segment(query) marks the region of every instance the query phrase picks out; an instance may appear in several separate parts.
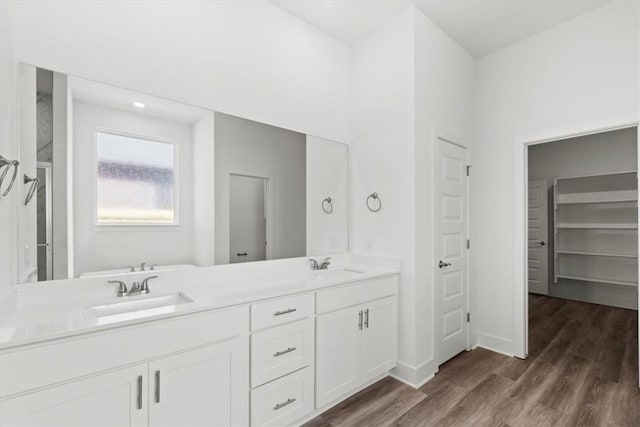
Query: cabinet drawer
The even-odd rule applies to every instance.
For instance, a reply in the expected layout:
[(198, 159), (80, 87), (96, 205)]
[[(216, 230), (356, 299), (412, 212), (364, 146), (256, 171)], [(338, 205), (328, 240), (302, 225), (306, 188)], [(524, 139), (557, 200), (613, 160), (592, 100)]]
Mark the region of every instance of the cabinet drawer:
[(365, 281), (355, 284), (347, 286), (343, 286), (323, 291), (317, 292), (316, 310), (317, 314), (338, 310), (344, 308), (361, 304), (378, 299), (397, 294), (398, 276), (394, 275)]
[(260, 387), (251, 391), (251, 426), (259, 426), (276, 425), (280, 426), (289, 425), (307, 415), (313, 411), (313, 370), (308, 367)]
[(314, 311), (314, 298), (313, 294), (301, 295), (273, 300), (251, 305), (251, 330), (257, 330), (312, 316)]
[(312, 317), (303, 320), (254, 333), (251, 337), (251, 386), (255, 387), (311, 364), (313, 356), (314, 340), (314, 325)]

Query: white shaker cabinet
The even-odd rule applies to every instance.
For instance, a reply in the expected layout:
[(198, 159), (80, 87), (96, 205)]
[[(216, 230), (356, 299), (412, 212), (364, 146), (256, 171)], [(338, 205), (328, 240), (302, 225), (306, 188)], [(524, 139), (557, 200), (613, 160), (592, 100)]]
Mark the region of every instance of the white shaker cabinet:
[(389, 297), (366, 304), (363, 314), (364, 320), (362, 339), (362, 360), (361, 365), (362, 369), (363, 381), (368, 381), (391, 370), (396, 365), (397, 353), (397, 332), (396, 297)]
[(316, 407), (320, 407), (330, 402), (356, 388), (361, 380), (362, 331), (360, 327), (360, 307), (352, 307), (334, 312), (317, 316), (316, 323), (316, 336), (317, 340), (316, 349), (316, 366), (317, 370), (316, 381)]
[(147, 363), (79, 380), (7, 400), (0, 403), (0, 424), (7, 427), (12, 426), (144, 426), (148, 425), (147, 390)]
[(246, 390), (245, 383), (242, 379), (246, 368), (246, 361), (242, 356), (242, 345), (240, 337), (233, 340), (163, 358), (149, 363), (149, 426), (226, 426), (246, 424)]
[(247, 360), (244, 355), (241, 338), (230, 340), (165, 357), (139, 365), (89, 377), (3, 401), (0, 405), (0, 425), (5, 426), (178, 426), (226, 426), (247, 424), (246, 371)]
[[(397, 305), (395, 296), (397, 283), (395, 278), (374, 281), (359, 285), (355, 285), (318, 294), (318, 308), (328, 312), (318, 314), (316, 320), (317, 329), (316, 360), (317, 373), (316, 378), (316, 407), (320, 408), (355, 390), (366, 382), (384, 374), (396, 365), (397, 353)], [(354, 303), (358, 304), (345, 308), (338, 307)]]

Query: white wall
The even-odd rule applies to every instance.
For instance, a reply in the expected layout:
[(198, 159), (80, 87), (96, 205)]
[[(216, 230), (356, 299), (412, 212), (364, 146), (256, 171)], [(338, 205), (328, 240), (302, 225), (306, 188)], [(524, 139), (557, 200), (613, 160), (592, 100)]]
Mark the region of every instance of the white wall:
[(476, 135), (472, 187), (472, 232), (474, 237), (473, 268), (477, 288), (478, 330), (478, 343), (509, 353), (514, 353), (513, 213), (513, 146), (516, 138), (526, 134), (581, 125), (635, 112), (639, 109), (639, 15), (640, 2), (614, 2), (481, 59), (477, 62)]
[[(306, 254), (311, 256), (347, 252), (349, 248), (348, 242), (349, 234), (349, 146), (313, 136), (306, 136), (306, 238)], [(331, 197), (333, 208), (332, 214), (327, 214), (322, 210), (323, 201), (327, 197)], [(330, 207), (325, 204), (326, 209)]]
[[(76, 196), (74, 204), (74, 246), (75, 278), (84, 273), (138, 265), (142, 262), (149, 264), (194, 264), (193, 225), (193, 186), (191, 125), (83, 102), (75, 101), (73, 110), (74, 126), (73, 192)], [(167, 139), (178, 144), (179, 216), (180, 226), (140, 227), (95, 227), (95, 134), (98, 129), (108, 129), (131, 134)]]
[[(413, 10), (408, 10), (361, 41), (352, 49), (352, 65), (353, 117), (351, 147), (352, 171), (351, 216), (351, 242), (354, 252), (367, 252), (401, 257), (402, 261), (399, 294), (399, 344), (398, 354), (399, 362), (412, 367), (416, 365), (415, 335), (414, 220), (414, 78), (414, 51)], [(378, 213), (369, 212), (365, 204), (366, 197), (373, 192), (377, 192), (383, 205)]]
[(131, 1), (123, 2), (13, 1), (3, 1), (3, 11), (9, 10), (14, 33), (7, 45), (14, 45), (14, 60), (123, 87), (302, 132), (340, 141), (349, 141), (349, 51), (345, 46), (267, 1)]
[[(352, 166), (352, 203), (351, 240), (354, 251), (379, 253), (402, 257), (399, 315), (399, 364), (396, 375), (413, 384), (420, 384), (438, 369), (435, 362), (433, 276), (435, 263), (433, 249), (433, 160), (434, 134), (439, 133), (470, 146), (472, 138), (474, 91), (474, 59), (453, 41), (417, 9), (411, 8), (354, 46), (352, 60), (353, 109)], [(383, 206), (379, 213), (370, 213), (365, 206), (366, 196), (375, 191), (380, 195)]]
[(193, 185), (194, 201), (194, 234), (193, 238), (195, 263), (200, 266), (214, 265), (215, 261), (215, 202), (214, 185), (215, 179), (214, 166), (214, 129), (215, 115), (212, 111), (194, 123), (192, 128), (193, 146)]
[(215, 120), (215, 252), (216, 264), (225, 264), (229, 262), (229, 174), (237, 174), (269, 178), (268, 199), (269, 197), (268, 215), (271, 219), (271, 227), (267, 231), (267, 240), (270, 236), (268, 259), (277, 259), (304, 256), (306, 252), (306, 136), (299, 133), (219, 113), (215, 113)]
[[(415, 253), (416, 297), (414, 302), (416, 315), (416, 343), (417, 365), (423, 369), (418, 376), (419, 380), (436, 371), (437, 358), (435, 354), (438, 324), (434, 318), (436, 313), (434, 287), (438, 256), (435, 252), (435, 174), (435, 158), (437, 151), (436, 137), (444, 137), (470, 150), (469, 157), (472, 163), (475, 84), (475, 61), (473, 57), (417, 9), (414, 14), (415, 24), (415, 146), (416, 153), (414, 158), (415, 170)], [(470, 292), (474, 290), (473, 279), (471, 275)], [(475, 311), (472, 305), (470, 311)]]

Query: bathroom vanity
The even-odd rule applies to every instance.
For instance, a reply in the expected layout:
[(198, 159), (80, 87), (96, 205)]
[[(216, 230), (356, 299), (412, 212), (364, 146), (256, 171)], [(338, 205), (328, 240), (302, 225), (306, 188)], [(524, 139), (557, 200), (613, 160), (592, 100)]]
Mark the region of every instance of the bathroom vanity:
[[(298, 262), (306, 268), (306, 258), (254, 264), (253, 277), (238, 278), (238, 267), (229, 265), (219, 278), (215, 267), (178, 271), (160, 276), (148, 295), (117, 297), (114, 288), (104, 286), (104, 279), (78, 280), (27, 285), (3, 302), (0, 356), (0, 425), (14, 425), (174, 425), (294, 425), (304, 422), (382, 377), (396, 365), (398, 273), (394, 267), (338, 268), (315, 272), (300, 270), (287, 274), (269, 273), (270, 264)], [(232, 276), (237, 277), (231, 285), (218, 285)], [(133, 302), (129, 309), (112, 307)], [(184, 299), (179, 303), (169, 297), (177, 295)], [(103, 293), (97, 299), (92, 292)], [(41, 302), (48, 299), (46, 310)]]

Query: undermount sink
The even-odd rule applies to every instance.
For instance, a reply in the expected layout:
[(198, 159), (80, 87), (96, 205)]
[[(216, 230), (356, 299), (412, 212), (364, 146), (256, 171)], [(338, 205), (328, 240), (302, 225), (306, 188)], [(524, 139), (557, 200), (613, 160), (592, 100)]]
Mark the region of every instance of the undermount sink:
[(92, 306), (84, 308), (84, 313), (90, 317), (98, 318), (110, 316), (135, 314), (138, 316), (160, 314), (174, 311), (175, 307), (182, 304), (193, 302), (194, 301), (183, 293), (151, 297), (123, 297), (129, 299), (112, 303)]
[(347, 268), (345, 269), (334, 269), (318, 270), (314, 271), (315, 277), (318, 278), (322, 278), (331, 279), (360, 274), (364, 274), (364, 271)]

